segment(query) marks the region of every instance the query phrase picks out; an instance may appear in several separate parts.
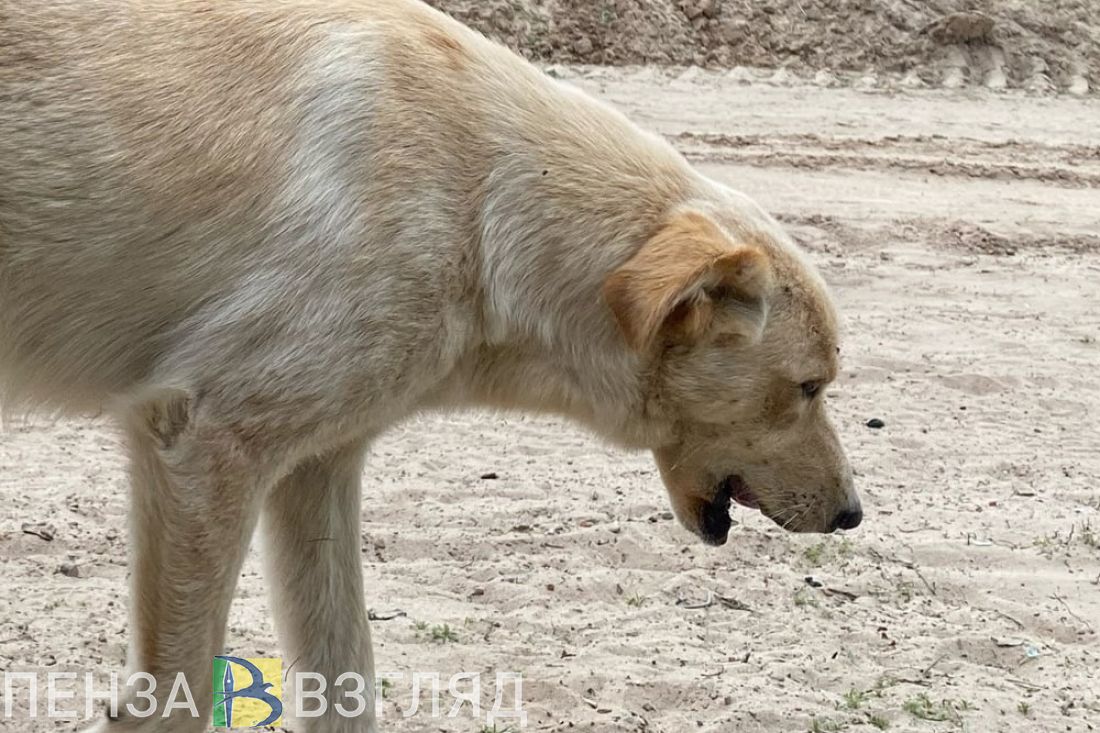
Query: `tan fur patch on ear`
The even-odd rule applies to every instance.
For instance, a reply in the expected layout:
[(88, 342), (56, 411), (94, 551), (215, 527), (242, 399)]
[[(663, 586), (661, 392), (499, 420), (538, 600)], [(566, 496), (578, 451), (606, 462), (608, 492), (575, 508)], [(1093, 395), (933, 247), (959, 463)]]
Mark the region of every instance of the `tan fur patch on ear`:
[(690, 339), (698, 339), (709, 326), (713, 312), (713, 304), (707, 294), (708, 289), (719, 287), (731, 288), (744, 298), (759, 298), (767, 284), (770, 270), (765, 254), (753, 248), (735, 245), (704, 213), (688, 211), (676, 215), (651, 238), (634, 257), (608, 277), (603, 288), (604, 296), (628, 344), (637, 352), (645, 352), (651, 348), (663, 330)]
[(716, 268), (720, 284), (735, 291), (739, 297), (753, 299), (765, 296), (773, 285), (773, 276), (771, 267), (767, 257), (761, 250), (747, 246), (742, 246), (734, 251), (723, 255), (716, 264)]
[(714, 306), (713, 301), (701, 294), (691, 299), (683, 302), (675, 306), (663, 325), (665, 332), (680, 342), (693, 342), (702, 338), (713, 319), (714, 313)]

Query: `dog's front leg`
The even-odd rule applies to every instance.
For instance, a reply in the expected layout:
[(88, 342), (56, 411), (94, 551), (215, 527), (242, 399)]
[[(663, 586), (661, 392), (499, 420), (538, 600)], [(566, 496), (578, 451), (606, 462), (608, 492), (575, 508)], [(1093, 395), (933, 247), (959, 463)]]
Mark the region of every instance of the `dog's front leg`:
[(169, 733), (197, 733), (205, 730), (212, 710), (212, 657), (222, 654), (227, 615), (242, 562), (257, 519), (263, 491), (259, 460), (224, 422), (191, 418), (189, 398), (184, 397), (134, 411), (127, 423), (132, 485), (131, 532), (131, 633), (129, 653), (130, 672), (144, 677), (133, 686), (124, 685), (114, 713), (92, 730), (96, 733), (148, 732)]
[(295, 673), (308, 672), (318, 677), (311, 681), (301, 678), (304, 690), (316, 692), (322, 679), (327, 690), (323, 697), (304, 696), (298, 702), (303, 730), (313, 733), (375, 733), (374, 671), (367, 614), (364, 601), (360, 549), (360, 487), (365, 445), (356, 443), (325, 456), (307, 460), (279, 483), (265, 502), (262, 519), (269, 582), (274, 603), (277, 625), (288, 664), (293, 663), (290, 680), (298, 679)]

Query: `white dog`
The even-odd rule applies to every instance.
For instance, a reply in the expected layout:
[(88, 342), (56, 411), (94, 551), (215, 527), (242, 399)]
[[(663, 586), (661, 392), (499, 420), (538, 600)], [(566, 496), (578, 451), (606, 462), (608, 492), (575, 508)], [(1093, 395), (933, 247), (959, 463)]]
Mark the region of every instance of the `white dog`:
[[(775, 222), (744, 197), (697, 174), (663, 141), (417, 0), (0, 0), (0, 381), (5, 409), (39, 408), (74, 413), (103, 407), (117, 415), (129, 442), (132, 478), (132, 667), (162, 679), (157, 695), (167, 695), (177, 671), (186, 674), (201, 710), (209, 713), (211, 657), (222, 652), (226, 617), (243, 557), (257, 521), (264, 526), (281, 637), (297, 668), (335, 678), (348, 671), (374, 678), (358, 551), (360, 476), (368, 443), (396, 421), (418, 410), (480, 405), (548, 411), (571, 417), (621, 445), (653, 449), (679, 520), (711, 544), (726, 541), (731, 500), (757, 509), (793, 531), (853, 528), (862, 518), (849, 469), (819, 395), (837, 372), (835, 317), (822, 283)], [(202, 731), (206, 721), (184, 716), (103, 721), (101, 731)], [(355, 720), (328, 715), (305, 726), (319, 733), (375, 731), (370, 712)]]

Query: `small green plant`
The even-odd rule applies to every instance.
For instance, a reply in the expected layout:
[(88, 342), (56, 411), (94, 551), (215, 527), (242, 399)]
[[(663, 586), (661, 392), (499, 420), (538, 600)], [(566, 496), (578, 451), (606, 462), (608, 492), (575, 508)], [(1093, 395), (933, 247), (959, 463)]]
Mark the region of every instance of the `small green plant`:
[(867, 702), (868, 693), (864, 691), (853, 689), (844, 694), (843, 699), (843, 706), (850, 710), (858, 710)]
[(431, 625), (427, 622), (417, 621), (414, 626), (417, 638), (439, 643), (451, 643), (458, 642), (459, 638), (457, 634), (448, 624), (436, 625)]
[(812, 565), (816, 567), (821, 565), (823, 561), (826, 549), (826, 545), (824, 542), (820, 542), (805, 549), (803, 554), (806, 560)]
[(639, 608), (644, 604), (644, 598), (637, 593), (625, 599), (627, 604), (627, 605), (632, 607)]
[(1020, 714), (1026, 717), (1030, 715), (1031, 709), (1030, 704), (1025, 701), (1020, 701), (1018, 704), (1017, 709)]
[(1051, 555), (1058, 543), (1058, 532), (1038, 537), (1032, 541), (1032, 546), (1039, 550), (1044, 555)]
[(382, 699), (386, 699), (389, 693), (393, 686), (392, 680), (385, 678), (380, 679), (379, 693)]
[(884, 717), (880, 715), (870, 715), (868, 719), (868, 723), (878, 729), (885, 731), (890, 727), (889, 721)]
[(812, 721), (811, 729), (811, 733), (838, 733), (847, 728), (847, 725), (831, 719), (821, 718), (814, 717)]
[(430, 633), (432, 641), (440, 643), (454, 643), (459, 641), (459, 637), (451, 628), (448, 624), (432, 626)]
[(1050, 534), (1039, 537), (1033, 540), (1032, 544), (1040, 553), (1049, 558), (1058, 553), (1067, 554), (1071, 553), (1073, 548), (1078, 545), (1095, 550), (1100, 549), (1100, 533), (1092, 525), (1089, 519), (1079, 525), (1075, 523), (1064, 536), (1062, 530), (1057, 530)]
[(903, 703), (904, 710), (914, 717), (923, 720), (937, 722), (947, 722), (960, 723), (959, 710), (969, 710), (971, 706), (967, 701), (953, 701), (947, 700), (937, 703), (930, 699), (927, 694), (923, 693)]
[(876, 682), (874, 687), (871, 691), (875, 696), (879, 698), (883, 697), (883, 693), (887, 690), (898, 685), (898, 681), (891, 677), (887, 676), (881, 676)]
[(818, 567), (828, 563), (852, 557), (855, 553), (855, 547), (848, 538), (827, 540), (816, 543), (806, 548), (803, 552), (803, 556), (811, 566)]

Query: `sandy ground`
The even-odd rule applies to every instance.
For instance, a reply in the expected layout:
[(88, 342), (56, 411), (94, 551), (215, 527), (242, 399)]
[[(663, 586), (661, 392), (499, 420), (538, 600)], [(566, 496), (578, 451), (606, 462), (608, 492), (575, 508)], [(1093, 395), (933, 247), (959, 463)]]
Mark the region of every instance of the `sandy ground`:
[[(586, 68), (557, 70), (667, 135), (708, 172), (748, 192), (785, 220), (831, 281), (845, 318), (842, 377), (829, 394), (865, 499), (867, 522), (848, 536), (792, 536), (741, 509), (727, 548), (705, 549), (674, 523), (650, 457), (621, 453), (556, 420), (482, 415), (424, 416), (399, 428), (374, 448), (366, 476), (363, 561), (371, 607), (408, 614), (374, 626), (379, 670), (390, 672), (523, 672), (530, 729), (542, 731), (722, 732), (733, 731), (1085, 731), (1100, 727), (1100, 456), (1100, 153), (1095, 100), (926, 90), (891, 94), (689, 72)], [(110, 670), (125, 656), (125, 485), (119, 441), (103, 421), (9, 424), (0, 444), (0, 669)], [(230, 650), (240, 656), (277, 655), (259, 563), (249, 559), (231, 619)], [(385, 731), (479, 733), (485, 720), (401, 718), (412, 688), (407, 677), (388, 692)], [(0, 731), (67, 730), (18, 710)], [(882, 431), (864, 426), (871, 417), (886, 421)]]

